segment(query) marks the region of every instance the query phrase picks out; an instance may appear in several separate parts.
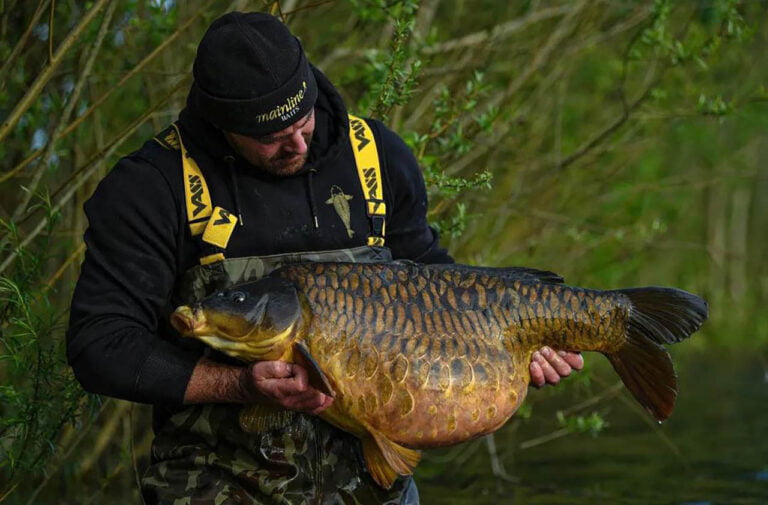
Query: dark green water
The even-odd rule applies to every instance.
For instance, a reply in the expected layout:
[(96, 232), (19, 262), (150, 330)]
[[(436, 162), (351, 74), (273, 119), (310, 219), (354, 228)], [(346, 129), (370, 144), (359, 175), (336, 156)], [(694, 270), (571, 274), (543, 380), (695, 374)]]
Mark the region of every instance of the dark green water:
[[(531, 392), (529, 398), (536, 413), (535, 421), (512, 421), (494, 435), (498, 460), (515, 483), (493, 476), (487, 442), (483, 439), (470, 442), (459, 447), (429, 452), (416, 475), (424, 504), (489, 504), (584, 505), (588, 504), (751, 505), (768, 505), (768, 371), (759, 353), (740, 355), (693, 352), (676, 359), (680, 390), (676, 411), (670, 420), (659, 426), (637, 409), (624, 390), (580, 412), (583, 416), (599, 411), (610, 425), (596, 438), (586, 434), (572, 434), (522, 450), (519, 446), (558, 430), (555, 412), (589, 398), (581, 384)], [(600, 356), (588, 357), (588, 365), (597, 371), (589, 389), (597, 394), (615, 383), (616, 377)]]

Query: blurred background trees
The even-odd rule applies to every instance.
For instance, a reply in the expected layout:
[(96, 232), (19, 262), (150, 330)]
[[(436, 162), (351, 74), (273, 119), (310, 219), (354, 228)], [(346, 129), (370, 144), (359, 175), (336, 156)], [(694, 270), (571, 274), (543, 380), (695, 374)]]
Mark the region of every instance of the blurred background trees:
[[(558, 271), (572, 284), (603, 288), (648, 284), (675, 285), (703, 295), (711, 302), (711, 322), (686, 348), (765, 348), (768, 338), (768, 240), (768, 120), (767, 1), (722, 0), (533, 0), (517, 2), (478, 0), (175, 1), (171, 0), (0, 0), (0, 420), (0, 503), (95, 503), (137, 500), (136, 480), (151, 441), (145, 408), (84, 395), (66, 366), (62, 344), (69, 299), (84, 249), (82, 204), (114, 162), (173, 121), (185, 102), (196, 45), (210, 21), (229, 10), (266, 10), (282, 17), (302, 40), (312, 62), (336, 83), (352, 112), (382, 119), (405, 138), (422, 164), (431, 196), (430, 218), (459, 262), (489, 265), (525, 265)], [(600, 415), (563, 417), (560, 429), (569, 432), (599, 431), (606, 421)], [(529, 407), (518, 417), (537, 416)]]

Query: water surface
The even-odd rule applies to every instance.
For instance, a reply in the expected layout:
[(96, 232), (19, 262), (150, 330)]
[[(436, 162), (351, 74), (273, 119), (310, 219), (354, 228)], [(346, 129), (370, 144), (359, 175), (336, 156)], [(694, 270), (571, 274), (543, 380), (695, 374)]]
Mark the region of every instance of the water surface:
[[(428, 452), (416, 475), (424, 504), (499, 504), (584, 505), (588, 504), (697, 505), (768, 505), (768, 377), (761, 353), (731, 354), (711, 351), (688, 353), (675, 358), (678, 370), (680, 393), (675, 414), (661, 426), (657, 425), (636, 406), (624, 390), (580, 411), (585, 416), (597, 411), (611, 424), (598, 436), (573, 434), (524, 449), (519, 447), (546, 438), (559, 428), (555, 412), (589, 399), (585, 385), (551, 388), (546, 391), (531, 391), (529, 397), (536, 415), (529, 421), (513, 421), (496, 433), (494, 439), (498, 455), (497, 462), (515, 482), (494, 476), (487, 442), (481, 439), (453, 448)], [(588, 357), (588, 365), (598, 371), (589, 388), (594, 393), (604, 392), (615, 383), (616, 377), (600, 356)]]

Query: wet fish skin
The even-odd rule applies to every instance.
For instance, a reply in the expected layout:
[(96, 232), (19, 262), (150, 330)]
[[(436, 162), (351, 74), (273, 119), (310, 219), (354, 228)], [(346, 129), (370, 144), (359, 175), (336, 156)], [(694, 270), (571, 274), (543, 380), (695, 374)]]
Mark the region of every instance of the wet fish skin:
[[(562, 285), (554, 274), (532, 270), (403, 264), (361, 264), (320, 263), (284, 266), (266, 280), (234, 288), (217, 297), (228, 300), (234, 292), (246, 295), (247, 302), (234, 306), (208, 299), (192, 312), (201, 315), (185, 327), (188, 334), (205, 340), (212, 346), (246, 360), (277, 359), (306, 363), (293, 345), (300, 341), (311, 357), (318, 387), (328, 384), (337, 399), (321, 416), (361, 438), (368, 467), (377, 482), (387, 488), (398, 474), (409, 474), (418, 461), (418, 449), (450, 445), (496, 430), (516, 411), (526, 395), (529, 378), (528, 366), (532, 353), (543, 345), (562, 350), (590, 350), (605, 353), (635, 396), (659, 420), (670, 415), (677, 389), (670, 358), (659, 344), (676, 342), (696, 331), (706, 316), (705, 302), (686, 293), (666, 288), (606, 291), (585, 290)], [(247, 335), (233, 335), (234, 328), (252, 328)]]
[(313, 316), (305, 340), (320, 366), (336, 383), (338, 409), (363, 415), (368, 424), (387, 427), (387, 435), (400, 445), (423, 448), (449, 445), (496, 430), (512, 415), (524, 399), (530, 378), (528, 368), (532, 353), (543, 345), (565, 350), (594, 350), (608, 352), (620, 346), (628, 319), (628, 302), (619, 294), (596, 292), (530, 280), (514, 280), (469, 269), (433, 269), (416, 266), (315, 265), (285, 267), (278, 275), (292, 281), (306, 297)]

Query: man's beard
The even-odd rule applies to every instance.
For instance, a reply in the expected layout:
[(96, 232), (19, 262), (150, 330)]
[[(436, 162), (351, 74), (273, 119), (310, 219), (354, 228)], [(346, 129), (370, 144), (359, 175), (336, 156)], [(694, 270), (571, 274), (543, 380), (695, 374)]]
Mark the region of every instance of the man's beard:
[(258, 166), (258, 168), (270, 174), (278, 176), (288, 176), (297, 173), (306, 163), (309, 153), (308, 151), (302, 154), (290, 154), (268, 160), (267, 159), (263, 165)]
[(308, 148), (304, 154), (288, 153), (272, 158), (256, 160), (248, 160), (258, 169), (275, 176), (288, 176), (293, 175), (300, 171), (307, 161), (309, 153), (309, 148), (313, 136), (311, 133), (304, 136), (305, 141)]

